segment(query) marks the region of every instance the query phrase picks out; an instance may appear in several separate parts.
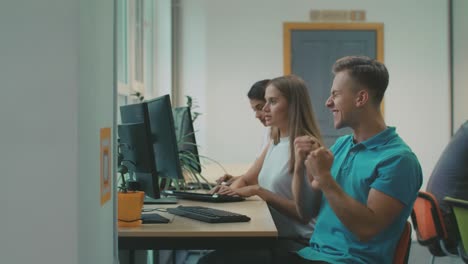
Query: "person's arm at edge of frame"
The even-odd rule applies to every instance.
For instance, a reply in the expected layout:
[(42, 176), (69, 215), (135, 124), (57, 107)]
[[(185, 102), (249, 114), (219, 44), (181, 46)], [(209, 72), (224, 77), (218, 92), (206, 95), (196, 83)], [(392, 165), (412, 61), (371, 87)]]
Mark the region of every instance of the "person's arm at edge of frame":
[(396, 217), (400, 214), (404, 207), (402, 202), (377, 190), (372, 188), (369, 193), (366, 205), (359, 202), (345, 193), (331, 175), (330, 169), (333, 162), (333, 155), (331, 151), (322, 147), (310, 153), (305, 162), (310, 182), (313, 188), (320, 188), (332, 209), (340, 220), (351, 232), (357, 236), (359, 240), (365, 242), (370, 240), (393, 222)]

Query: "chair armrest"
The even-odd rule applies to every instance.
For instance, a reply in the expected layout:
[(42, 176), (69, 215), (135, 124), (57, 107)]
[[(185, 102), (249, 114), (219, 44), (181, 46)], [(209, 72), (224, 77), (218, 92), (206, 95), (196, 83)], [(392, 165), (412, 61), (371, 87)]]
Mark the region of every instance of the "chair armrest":
[(448, 196), (444, 198), (444, 201), (448, 203), (450, 206), (459, 207), (463, 208), (468, 209), (468, 202), (467, 200), (463, 200), (450, 197), (448, 197)]

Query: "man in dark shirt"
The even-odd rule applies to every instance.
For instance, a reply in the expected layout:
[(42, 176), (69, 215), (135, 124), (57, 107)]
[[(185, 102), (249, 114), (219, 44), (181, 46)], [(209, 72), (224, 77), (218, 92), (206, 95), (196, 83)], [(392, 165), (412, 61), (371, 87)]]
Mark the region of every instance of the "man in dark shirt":
[[(449, 240), (447, 247), (455, 250), (457, 231), (454, 217), (450, 210), (449, 206), (443, 199), (447, 196), (468, 201), (468, 121), (466, 121), (457, 131), (444, 150), (435, 167), (430, 177), (426, 190), (434, 195), (438, 201), (443, 215), (448, 234)], [(437, 243), (429, 247), (431, 252), (435, 255), (444, 255)]]

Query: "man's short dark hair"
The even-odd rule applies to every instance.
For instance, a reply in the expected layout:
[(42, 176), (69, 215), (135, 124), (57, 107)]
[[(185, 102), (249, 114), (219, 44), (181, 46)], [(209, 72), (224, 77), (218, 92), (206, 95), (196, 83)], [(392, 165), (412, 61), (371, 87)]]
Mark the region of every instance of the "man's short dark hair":
[(265, 93), (266, 87), (270, 81), (270, 79), (266, 79), (264, 80), (260, 80), (253, 84), (249, 91), (247, 95), (249, 99), (254, 100), (258, 100), (265, 101)]
[(368, 57), (362, 56), (348, 56), (337, 60), (333, 66), (333, 73), (336, 74), (343, 71), (347, 71), (351, 77), (360, 84), (366, 87), (370, 92), (374, 99), (374, 102), (378, 104), (382, 101), (385, 92), (389, 82), (389, 75), (387, 70), (384, 64)]

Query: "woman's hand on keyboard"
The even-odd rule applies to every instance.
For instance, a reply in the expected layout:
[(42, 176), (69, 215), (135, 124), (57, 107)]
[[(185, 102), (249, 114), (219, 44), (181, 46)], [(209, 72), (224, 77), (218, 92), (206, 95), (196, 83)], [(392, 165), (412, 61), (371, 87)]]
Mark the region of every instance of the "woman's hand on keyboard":
[[(226, 191), (231, 189), (228, 186), (227, 186), (223, 184), (224, 185), (218, 185), (214, 187), (207, 193), (212, 194), (218, 193), (216, 194), (221, 194), (220, 191)], [(227, 187), (230, 189), (228, 189), (224, 188)]]
[(242, 176), (233, 176), (229, 174), (225, 174), (225, 175), (216, 180), (217, 185), (211, 189), (208, 193), (211, 194), (219, 193), (223, 186), (229, 186), (236, 180)]
[(229, 186), (223, 185), (219, 185), (217, 190), (215, 193), (222, 195), (232, 195), (230, 196), (236, 195), (235, 191)]
[(229, 174), (224, 174), (224, 175), (216, 180), (216, 182), (219, 186), (220, 185), (223, 183), (226, 185), (230, 185), (238, 176), (233, 176)]
[(242, 188), (233, 189), (228, 186), (223, 186), (218, 192), (218, 194), (234, 196), (238, 195), (239, 196), (244, 197), (248, 197), (252, 196), (257, 195), (258, 191), (260, 187), (257, 185), (248, 185), (250, 186), (240, 187)]
[(214, 187), (207, 193), (212, 194), (218, 193), (218, 192), (222, 186), (220, 185), (218, 185)]

